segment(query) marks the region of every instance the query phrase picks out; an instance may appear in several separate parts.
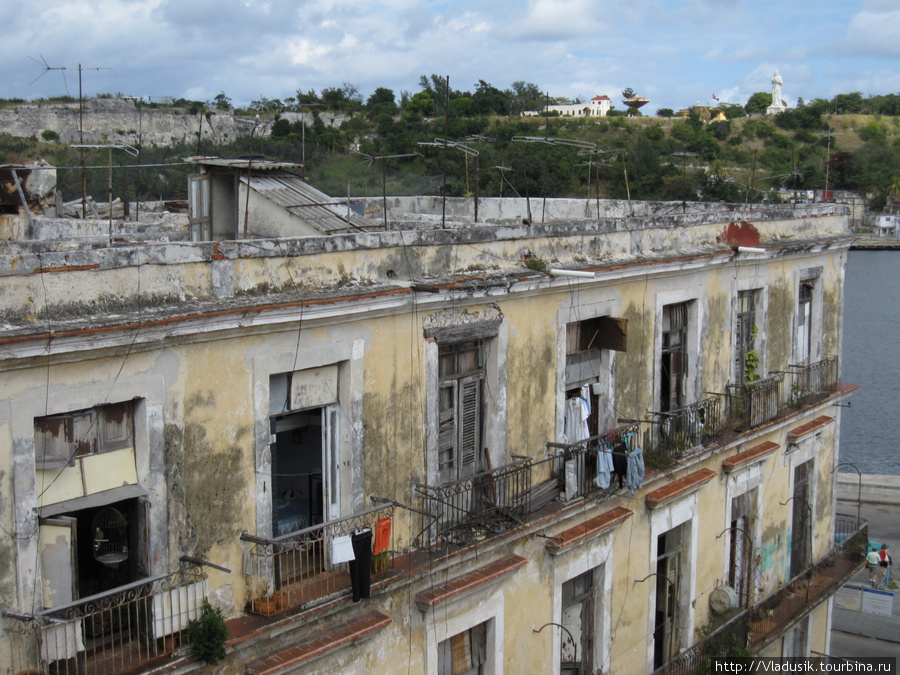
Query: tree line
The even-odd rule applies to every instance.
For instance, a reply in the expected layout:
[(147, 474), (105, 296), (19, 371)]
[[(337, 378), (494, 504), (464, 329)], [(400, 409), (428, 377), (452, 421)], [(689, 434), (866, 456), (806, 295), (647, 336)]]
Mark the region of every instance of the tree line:
[[(771, 102), (771, 93), (753, 93), (746, 105), (724, 104), (712, 109), (694, 108), (682, 117), (661, 109), (655, 118), (626, 119), (623, 113), (606, 118), (522, 117), (520, 112), (542, 108), (549, 100), (534, 83), (518, 82), (503, 91), (481, 80), (472, 92), (453, 90), (444, 76), (422, 76), (418, 93), (401, 92), (399, 102), (391, 89), (378, 88), (364, 101), (354, 86), (303, 92), (282, 101), (261, 98), (239, 113), (255, 113), (268, 120), (269, 136), (239, 137), (218, 144), (206, 137), (165, 148), (143, 148), (141, 161), (146, 164), (177, 164), (178, 158), (197, 153), (230, 157), (261, 153), (274, 160), (307, 163), (302, 173), (315, 185), (331, 195), (356, 194), (436, 194), (445, 189), (449, 196), (585, 197), (746, 202), (782, 199), (781, 189), (803, 191), (815, 188), (848, 189), (867, 195), (873, 208), (880, 209), (889, 195), (900, 192), (900, 118), (889, 117), (900, 101), (896, 95), (862, 97), (858, 92), (804, 102), (776, 116), (759, 115)], [(125, 170), (117, 187), (128, 198), (183, 198), (189, 168), (176, 166), (143, 172)], [(75, 151), (51, 139), (15, 139), (0, 133), (0, 162), (12, 162), (41, 157), (59, 166), (72, 167), (80, 163)], [(205, 115), (212, 108), (230, 109), (231, 103), (224, 91), (208, 102), (174, 101), (187, 114)], [(60, 182), (75, 195), (80, 194), (80, 171), (65, 169)], [(97, 171), (90, 193), (105, 194), (106, 173)], [(338, 127), (325, 123), (323, 112), (343, 113)], [(848, 114), (868, 114), (863, 123), (840, 121)], [(433, 145), (438, 138), (453, 141), (448, 148)], [(285, 117), (286, 112), (308, 112), (300, 119)], [(709, 120), (709, 113), (723, 112), (724, 119)], [(128, 163), (127, 157), (114, 157), (114, 162)], [(574, 147), (571, 140), (595, 149)]]

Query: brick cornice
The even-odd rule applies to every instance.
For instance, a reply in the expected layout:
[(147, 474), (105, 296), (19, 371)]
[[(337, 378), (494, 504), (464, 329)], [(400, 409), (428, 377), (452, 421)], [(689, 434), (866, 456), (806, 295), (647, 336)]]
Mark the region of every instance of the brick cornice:
[(633, 515), (632, 511), (622, 507), (617, 507), (613, 509), (581, 523), (547, 539), (545, 546), (551, 555), (557, 555), (577, 544), (610, 531)]
[(704, 468), (686, 475), (661, 487), (645, 495), (645, 502), (650, 509), (654, 509), (674, 500), (684, 496), (697, 489), (714, 478), (718, 474), (710, 469)]
[(421, 611), (425, 612), (441, 603), (512, 574), (527, 563), (526, 559), (514, 554), (510, 554), (493, 562), (434, 586), (415, 595), (415, 603)]

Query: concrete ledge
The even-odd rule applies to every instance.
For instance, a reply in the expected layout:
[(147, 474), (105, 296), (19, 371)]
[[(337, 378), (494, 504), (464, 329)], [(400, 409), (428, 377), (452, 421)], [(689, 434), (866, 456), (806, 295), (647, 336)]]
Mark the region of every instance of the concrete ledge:
[(837, 500), (856, 504), (858, 497), (862, 503), (900, 505), (900, 476), (890, 475), (863, 474), (860, 481), (860, 476), (854, 473), (837, 473)]

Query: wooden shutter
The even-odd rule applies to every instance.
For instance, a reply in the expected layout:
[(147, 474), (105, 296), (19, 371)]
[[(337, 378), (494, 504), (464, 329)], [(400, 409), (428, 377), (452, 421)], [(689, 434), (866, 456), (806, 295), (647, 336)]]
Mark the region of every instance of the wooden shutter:
[(438, 469), (441, 482), (456, 480), (456, 457), (457, 435), (456, 415), (457, 401), (457, 381), (454, 380), (440, 384), (439, 399), (439, 427), (438, 450)]
[(459, 453), (460, 477), (467, 476), (477, 472), (478, 468), (478, 459), (481, 442), (481, 377), (476, 378), (466, 378), (461, 381), (459, 425)]

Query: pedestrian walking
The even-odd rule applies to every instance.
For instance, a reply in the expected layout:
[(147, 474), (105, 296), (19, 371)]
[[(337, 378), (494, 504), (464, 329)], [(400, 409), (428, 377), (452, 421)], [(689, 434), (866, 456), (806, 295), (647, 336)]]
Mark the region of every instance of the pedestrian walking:
[(880, 557), (879, 553), (876, 547), (872, 547), (866, 557), (867, 567), (869, 575), (869, 583), (874, 588), (877, 584), (878, 576), (880, 576), (880, 571), (879, 567)]
[(883, 543), (881, 549), (878, 553), (879, 557), (879, 566), (881, 573), (881, 578), (878, 586), (885, 589), (889, 580), (890, 568), (892, 561), (887, 543)]

